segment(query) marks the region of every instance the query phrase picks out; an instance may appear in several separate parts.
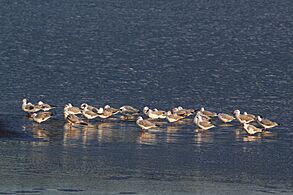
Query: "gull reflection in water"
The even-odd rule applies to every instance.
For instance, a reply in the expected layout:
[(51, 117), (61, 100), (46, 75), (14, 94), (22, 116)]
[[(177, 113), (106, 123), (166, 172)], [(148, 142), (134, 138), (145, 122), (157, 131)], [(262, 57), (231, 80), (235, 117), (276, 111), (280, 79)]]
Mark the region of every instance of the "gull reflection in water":
[(77, 141), (81, 139), (81, 129), (76, 127), (77, 126), (70, 126), (69, 122), (68, 124), (67, 122), (64, 126), (63, 144), (65, 146), (69, 146), (71, 141)]
[(262, 136), (266, 138), (272, 138), (277, 137), (277, 134), (267, 130), (262, 132)]
[(49, 137), (49, 132), (43, 128), (39, 125), (34, 125), (32, 128), (32, 134), (33, 138), (39, 139), (37, 140), (39, 141), (35, 141), (31, 142), (33, 146), (48, 146), (49, 144), (49, 142), (48, 142), (50, 138)]
[[(243, 141), (247, 142), (260, 141), (274, 141), (274, 139), (272, 139), (277, 137), (276, 134), (275, 134), (271, 132), (266, 130), (267, 131), (263, 131), (262, 133), (255, 135), (248, 135), (245, 137), (243, 137)], [(269, 139), (266, 139), (267, 138)]]
[(149, 132), (141, 132), (138, 138), (137, 142), (140, 144), (153, 145), (157, 144), (156, 135), (156, 134)]
[(263, 138), (262, 137), (261, 135), (246, 135), (248, 136), (244, 136), (242, 140), (244, 141), (242, 142), (252, 142), (259, 141)]
[(234, 124), (230, 123), (224, 123), (217, 126), (225, 127), (229, 127), (236, 126)]
[(207, 130), (197, 129), (194, 131), (196, 132), (194, 138), (194, 142), (195, 140), (196, 145), (200, 146), (204, 144), (205, 143), (210, 143), (214, 142), (214, 134), (211, 132)]
[(104, 141), (108, 141), (111, 140), (113, 132), (113, 128), (114, 124), (110, 122), (102, 122), (97, 124), (97, 136), (98, 140), (100, 143)]
[(167, 143), (174, 143), (177, 141), (178, 135), (178, 131), (179, 129), (178, 125), (174, 124), (170, 124), (172, 125), (167, 126), (166, 131), (167, 129), (166, 133), (167, 131)]
[(235, 130), (235, 140), (238, 141), (243, 141), (243, 137), (246, 136), (247, 136), (247, 134), (243, 129), (239, 128), (238, 128), (236, 129)]
[(179, 127), (177, 125), (173, 124), (171, 125), (169, 125), (166, 127), (167, 133), (173, 134), (171, 133), (177, 133), (179, 129)]
[(235, 131), (235, 139), (236, 141), (247, 142), (251, 142), (260, 141), (262, 138), (262, 134), (250, 135), (249, 136), (243, 128), (237, 128)]
[(49, 140), (49, 132), (40, 126), (39, 125), (35, 125), (33, 128), (33, 134), (34, 138), (38, 138), (42, 139)]
[(174, 124), (181, 125), (192, 125), (193, 123), (193, 119), (191, 118), (185, 118), (183, 119), (178, 121)]
[(90, 124), (86, 126), (83, 126), (82, 129), (82, 142), (84, 147), (87, 143), (88, 143), (93, 140), (95, 141), (97, 136), (98, 136), (98, 127), (95, 125)]

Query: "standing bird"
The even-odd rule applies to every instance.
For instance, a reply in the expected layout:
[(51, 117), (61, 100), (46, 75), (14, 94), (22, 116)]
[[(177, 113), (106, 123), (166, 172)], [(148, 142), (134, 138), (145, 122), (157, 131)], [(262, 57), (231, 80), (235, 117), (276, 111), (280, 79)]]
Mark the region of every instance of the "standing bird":
[(33, 120), (39, 124), (45, 121), (46, 121), (54, 115), (52, 112), (50, 112), (44, 111), (46, 112), (33, 113), (32, 116)]
[(246, 115), (240, 114), (240, 110), (236, 110), (232, 113), (234, 113), (237, 120), (242, 124), (253, 122), (255, 119), (252, 117), (248, 115)]
[(197, 115), (194, 119), (195, 124), (201, 129), (206, 130), (210, 129), (214, 127), (216, 126), (214, 125), (210, 122), (208, 121), (204, 121), (201, 116), (202, 115)]
[(261, 133), (262, 131), (262, 129), (256, 127), (250, 124), (246, 123), (244, 123), (244, 128), (246, 132), (250, 135), (254, 135), (258, 133)]
[(218, 116), (218, 117), (222, 122), (227, 123), (232, 121), (235, 120), (235, 117), (232, 116), (228, 114), (223, 113), (219, 113)]
[(157, 126), (153, 123), (147, 120), (145, 120), (140, 116), (139, 116), (136, 122), (136, 123), (140, 128), (141, 126), (142, 131), (147, 130), (152, 128), (156, 128)]
[(44, 111), (48, 111), (54, 108), (56, 108), (56, 106), (51, 105), (44, 103), (41, 101), (39, 101), (38, 104), (39, 108)]
[(22, 105), (22, 110), (27, 113), (29, 114), (34, 113), (40, 111), (40, 107), (38, 105), (34, 105), (31, 103), (26, 100), (28, 99), (23, 99), (22, 102), (23, 102)]
[(261, 118), (260, 116), (257, 116), (257, 121), (260, 125), (266, 129), (272, 128), (279, 125), (279, 124), (268, 119)]

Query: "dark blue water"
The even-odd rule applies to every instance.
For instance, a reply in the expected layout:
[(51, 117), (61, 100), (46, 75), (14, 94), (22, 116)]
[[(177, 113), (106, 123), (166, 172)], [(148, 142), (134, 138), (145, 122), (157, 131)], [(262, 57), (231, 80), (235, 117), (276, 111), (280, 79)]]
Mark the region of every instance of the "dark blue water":
[[(292, 2), (288, 0), (280, 1), (192, 1), (100, 1), (96, 0), (74, 1), (0, 1), (0, 104), (0, 193), (19, 193), (138, 194), (215, 194), (238, 193), (243, 194), (292, 193), (293, 123), (292, 117), (293, 73), (293, 27)], [(213, 111), (230, 113), (236, 109), (262, 115), (282, 124), (266, 134), (248, 137), (236, 122), (231, 126), (222, 126), (216, 121), (217, 127), (206, 132), (197, 132), (191, 118), (177, 125), (162, 124), (156, 132), (141, 134), (135, 123), (114, 119), (102, 121), (96, 119), (89, 127), (69, 129), (62, 117), (63, 105), (69, 102), (77, 106), (84, 102), (99, 106), (109, 104), (115, 108), (127, 104), (141, 108), (146, 105), (167, 110), (179, 105), (197, 109), (204, 106)], [(21, 100), (25, 97), (34, 102), (41, 100), (58, 105), (55, 118), (38, 127), (26, 118), (21, 110)]]

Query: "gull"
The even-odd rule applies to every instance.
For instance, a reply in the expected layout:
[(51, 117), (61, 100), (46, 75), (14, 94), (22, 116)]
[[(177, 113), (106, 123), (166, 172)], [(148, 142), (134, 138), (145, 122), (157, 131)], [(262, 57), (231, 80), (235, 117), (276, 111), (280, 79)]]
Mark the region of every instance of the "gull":
[(48, 111), (56, 107), (56, 106), (51, 105), (44, 103), (41, 101), (39, 101), (38, 104), (39, 108), (44, 111)]
[(184, 110), (189, 114), (187, 115), (191, 115), (194, 114), (195, 110), (196, 109), (186, 109), (180, 106), (177, 108), (180, 110)]
[(177, 115), (186, 117), (191, 115), (194, 114), (195, 110), (193, 109), (184, 109), (184, 108), (180, 106), (178, 107), (173, 109), (172, 112), (177, 114)]
[(268, 119), (261, 118), (260, 116), (257, 116), (257, 121), (260, 125), (266, 129), (272, 128), (279, 125), (279, 124)]
[(171, 111), (168, 111), (166, 117), (167, 120), (171, 123), (175, 122), (179, 120), (184, 119), (184, 116), (177, 115), (177, 113), (173, 113), (172, 115)]
[(148, 130), (146, 129), (156, 128), (157, 126), (153, 123), (147, 120), (145, 120), (140, 116), (139, 116), (136, 122), (136, 124), (140, 127), (141, 127), (142, 130)]
[(249, 117), (256, 119), (256, 116), (252, 114), (248, 114), (247, 112), (242, 113), (247, 116), (251, 116)]
[(87, 109), (92, 111), (96, 113), (98, 113), (98, 108), (95, 107), (87, 104), (86, 103), (82, 103), (84, 104), (81, 104), (80, 108), (83, 109), (87, 108)]
[(148, 107), (144, 107), (143, 111), (145, 115), (146, 114), (149, 118), (154, 119), (162, 119), (166, 118), (166, 113), (165, 111), (153, 110), (149, 109)]
[(39, 124), (45, 121), (46, 121), (54, 115), (52, 112), (50, 112), (44, 111), (46, 112), (33, 113), (32, 116), (33, 120)]
[(78, 114), (82, 114), (81, 109), (77, 107), (73, 107), (70, 103), (68, 104), (66, 104), (64, 108), (64, 111), (68, 112), (68, 114), (72, 114), (77, 115)]
[(195, 117), (194, 120), (195, 123), (200, 129), (207, 130), (212, 128), (216, 126), (211, 123), (212, 122), (206, 121), (204, 121), (201, 116), (202, 115), (199, 115)]
[(249, 123), (255, 120), (254, 118), (248, 115), (246, 115), (240, 114), (240, 110), (235, 110), (234, 112), (235, 116), (239, 122), (243, 124), (245, 123)]
[(157, 119), (160, 117), (154, 114), (151, 115), (152, 117), (149, 116), (152, 111), (152, 110), (147, 107), (144, 107), (143, 109), (143, 113), (147, 116), (152, 119)]
[(263, 132), (262, 131), (262, 129), (256, 127), (250, 124), (244, 123), (244, 128), (246, 132), (250, 135), (254, 135), (255, 134)]
[(40, 111), (40, 107), (36, 105), (34, 105), (31, 103), (26, 100), (28, 99), (23, 99), (22, 102), (23, 102), (22, 105), (22, 109), (23, 111), (28, 113), (32, 113)]
[(178, 107), (176, 107), (171, 110), (173, 114), (174, 113), (177, 112), (179, 110)]
[(133, 107), (128, 105), (123, 105), (125, 106), (120, 107), (120, 112), (123, 114), (128, 114), (132, 115), (137, 114), (140, 112), (139, 110)]
[(222, 122), (227, 123), (232, 121), (235, 120), (235, 117), (232, 116), (228, 114), (223, 113), (219, 113), (218, 116), (218, 117)]
[(113, 113), (109, 111), (104, 109), (105, 108), (99, 108), (98, 111), (98, 117), (103, 118), (103, 119), (108, 118), (114, 115), (113, 114)]
[(203, 121), (210, 121), (211, 119), (211, 117), (205, 115), (200, 111), (198, 111), (196, 115), (196, 117), (200, 116)]
[(98, 113), (91, 110), (87, 108), (87, 105), (82, 111), (83, 116), (88, 120), (88, 123), (90, 119), (93, 119), (99, 116), (99, 114)]
[(84, 121), (77, 116), (73, 114), (71, 114), (65, 111), (65, 116), (66, 116), (65, 118), (70, 125), (70, 129), (72, 126), (72, 124), (88, 125), (88, 123)]
[(120, 112), (120, 110), (109, 106), (110, 105), (105, 105), (104, 107), (104, 111), (105, 110), (112, 113), (114, 115)]
[(217, 116), (217, 113), (205, 110), (203, 106), (200, 110), (201, 113), (209, 117), (213, 117)]

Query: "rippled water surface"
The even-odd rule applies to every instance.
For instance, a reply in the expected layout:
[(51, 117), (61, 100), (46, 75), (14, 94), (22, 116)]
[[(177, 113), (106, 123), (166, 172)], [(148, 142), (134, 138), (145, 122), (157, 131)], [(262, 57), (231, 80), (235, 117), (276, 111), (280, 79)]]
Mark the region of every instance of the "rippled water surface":
[[(0, 103), (0, 194), (181, 194), (225, 194), (229, 193), (248, 194), (293, 194), (293, 188), (293, 129), (292, 110), (293, 82), (293, 27), (292, 2), (288, 0), (280, 1), (263, 0), (255, 2), (246, 0), (232, 1), (187, 1), (113, 1), (92, 0), (78, 1), (4, 1), (0, 1)], [(89, 126), (69, 128), (63, 118), (63, 105), (69, 102), (77, 106), (84, 102), (99, 106), (109, 104), (115, 108), (127, 104), (141, 108), (146, 105), (167, 110), (179, 105), (198, 109), (203, 106), (210, 110), (229, 113), (236, 109), (264, 116), (281, 124), (267, 133), (257, 136), (248, 136), (236, 121), (227, 127), (215, 119), (216, 128), (203, 132), (196, 129), (192, 117), (172, 125), (162, 120), (157, 130), (142, 134), (134, 122), (123, 122), (116, 118), (105, 120), (93, 120)], [(55, 117), (39, 126), (27, 119), (21, 109), (21, 100), (25, 97), (34, 103), (40, 100), (57, 105)]]

